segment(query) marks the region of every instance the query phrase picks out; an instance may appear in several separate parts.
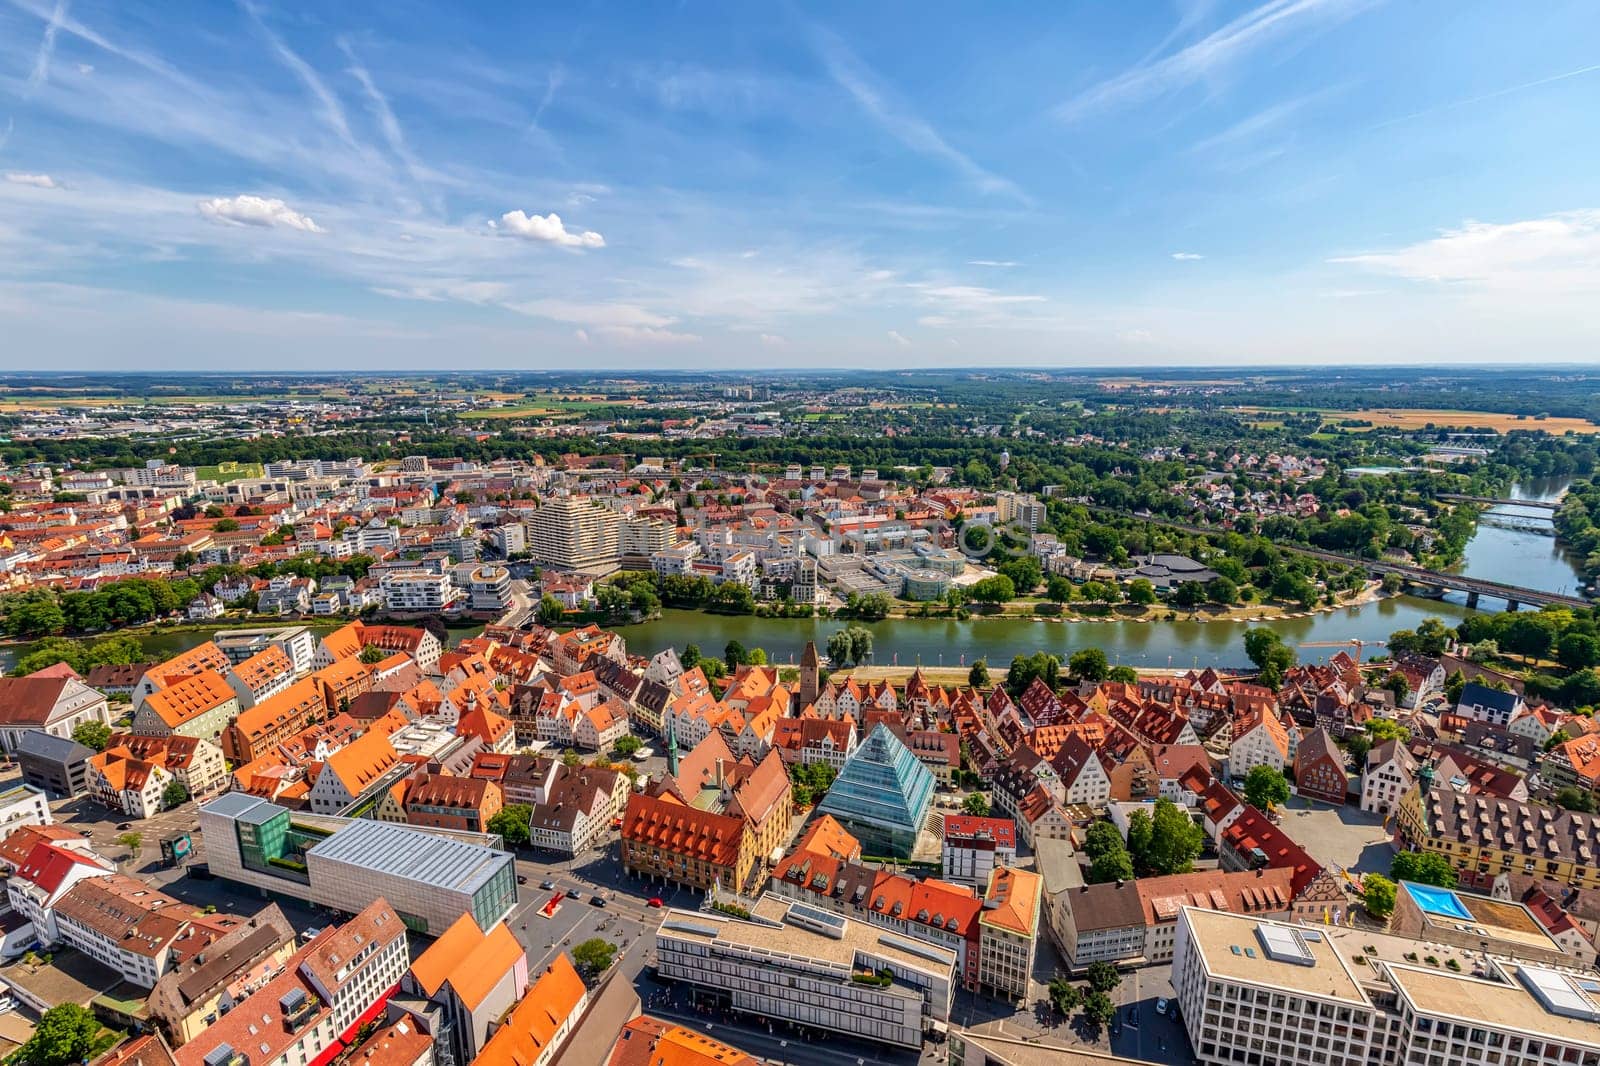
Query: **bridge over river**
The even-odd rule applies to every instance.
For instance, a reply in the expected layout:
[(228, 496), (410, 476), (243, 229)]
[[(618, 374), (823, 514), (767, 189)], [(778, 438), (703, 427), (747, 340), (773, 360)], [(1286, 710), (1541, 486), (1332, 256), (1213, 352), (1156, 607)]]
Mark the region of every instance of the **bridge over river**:
[[(1422, 567), (1371, 559), (1288, 543), (1274, 542), (1277, 547), (1329, 562), (1340, 563), (1379, 575), (1395, 574), (1411, 584), (1425, 588), (1465, 593), (1468, 608), (1477, 608), (1481, 595), (1506, 600), (1507, 610), (1515, 611), (1525, 604), (1537, 606), (1551, 605), (1578, 608), (1593, 607), (1593, 602), (1584, 597), (1529, 588), (1507, 583), (1430, 570)], [(1212, 527), (1207, 527), (1091, 505), (1092, 510), (1210, 537), (1226, 531)], [(1525, 501), (1505, 501), (1522, 505)]]
[(1561, 500), (1506, 499), (1447, 493), (1440, 493), (1437, 498), (1444, 501), (1472, 503), (1493, 506), (1505, 506), (1553, 511), (1560, 510)]

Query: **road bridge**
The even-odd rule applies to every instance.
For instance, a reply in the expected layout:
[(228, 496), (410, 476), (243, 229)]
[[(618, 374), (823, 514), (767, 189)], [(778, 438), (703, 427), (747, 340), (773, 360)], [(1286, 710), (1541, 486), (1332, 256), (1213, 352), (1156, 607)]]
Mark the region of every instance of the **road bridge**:
[[(1584, 597), (1529, 588), (1507, 583), (1430, 570), (1422, 567), (1371, 559), (1299, 545), (1274, 541), (1277, 547), (1321, 560), (1359, 568), (1376, 575), (1393, 574), (1414, 585), (1444, 591), (1465, 592), (1467, 607), (1476, 609), (1482, 596), (1506, 600), (1507, 610), (1516, 611), (1523, 605), (1586, 608), (1595, 604)], [(1092, 510), (1200, 535), (1215, 536), (1228, 531), (1091, 505)]]
[(1550, 501), (1507, 499), (1448, 493), (1439, 493), (1437, 498), (1445, 501), (1470, 503), (1494, 506), (1511, 506), (1552, 511), (1560, 510), (1561, 500)]

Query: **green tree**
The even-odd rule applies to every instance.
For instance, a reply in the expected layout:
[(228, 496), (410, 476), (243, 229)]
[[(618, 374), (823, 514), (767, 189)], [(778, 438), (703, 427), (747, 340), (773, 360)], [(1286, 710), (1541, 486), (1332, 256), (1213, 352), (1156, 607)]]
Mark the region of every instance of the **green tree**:
[(1041, 680), (1053, 690), (1059, 681), (1060, 662), (1056, 657), (1040, 650), (1028, 656), (1015, 655), (1007, 671), (1006, 688), (1014, 696), (1019, 695), (1028, 688), (1035, 679)]
[(1146, 606), (1153, 604), (1157, 601), (1157, 594), (1153, 585), (1148, 579), (1138, 578), (1130, 582), (1127, 589), (1127, 597), (1129, 602), (1137, 605)]
[(1394, 881), (1373, 872), (1362, 877), (1363, 901), (1366, 911), (1375, 919), (1386, 919), (1393, 911), (1397, 897), (1397, 887)]
[(1121, 981), (1120, 973), (1114, 965), (1105, 961), (1097, 961), (1089, 964), (1085, 975), (1090, 987), (1097, 992), (1108, 994), (1120, 985)]
[(1048, 599), (1056, 603), (1065, 603), (1071, 600), (1073, 593), (1073, 585), (1069, 579), (1061, 575), (1054, 575), (1049, 578), (1046, 588), (1046, 594)]
[(966, 797), (963, 803), (963, 810), (967, 814), (979, 817), (987, 817), (990, 812), (990, 805), (988, 799), (981, 793), (974, 792)]
[(617, 949), (616, 945), (598, 936), (586, 940), (573, 947), (571, 952), (572, 960), (582, 976), (587, 980), (592, 981), (605, 971), (611, 965)]
[(142, 833), (137, 831), (131, 831), (123, 833), (116, 838), (116, 842), (127, 848), (131, 853), (132, 858), (137, 859), (142, 849)]
[(1586, 813), (1595, 813), (1597, 807), (1595, 793), (1572, 786), (1564, 786), (1555, 793), (1555, 803), (1564, 809)]
[(1290, 786), (1282, 773), (1269, 765), (1258, 765), (1250, 770), (1246, 776), (1244, 790), (1247, 802), (1262, 811), (1270, 812), (1274, 806), (1286, 804), (1290, 797)]
[(1239, 589), (1235, 582), (1224, 576), (1219, 576), (1206, 583), (1205, 588), (1207, 599), (1211, 602), (1223, 605), (1231, 605), (1237, 602), (1239, 598)]
[(6, 631), (13, 636), (24, 638), (37, 638), (61, 631), (67, 624), (67, 618), (54, 593), (47, 590), (36, 590), (31, 592), (19, 593), (6, 601), (5, 624)]
[(1390, 878), (1396, 881), (1403, 881), (1448, 888), (1456, 886), (1459, 879), (1456, 870), (1445, 856), (1431, 852), (1405, 852), (1396, 853), (1391, 865)]
[(554, 596), (546, 595), (541, 600), (537, 609), (537, 616), (540, 623), (546, 626), (552, 626), (558, 624), (564, 619), (566, 611), (565, 605)]
[(92, 720), (81, 723), (72, 730), (72, 739), (78, 743), (97, 752), (104, 751), (112, 732), (110, 726), (104, 723)]
[(685, 646), (683, 653), (679, 658), (681, 664), (685, 670), (693, 669), (699, 662), (701, 658), (701, 651), (698, 644), (691, 642)]
[(1366, 757), (1372, 746), (1372, 741), (1363, 733), (1354, 733), (1347, 736), (1345, 743), (1346, 751), (1358, 768), (1364, 766)]
[(486, 827), (489, 832), (499, 834), (507, 846), (523, 846), (528, 844), (531, 838), (530, 833), (531, 808), (524, 804), (509, 804), (504, 806), (489, 819)]
[(616, 743), (613, 750), (616, 755), (621, 758), (630, 758), (643, 747), (643, 743), (638, 737), (631, 734), (624, 734)]
[(1561, 636), (1556, 649), (1556, 659), (1564, 667), (1570, 670), (1577, 670), (1595, 666), (1600, 663), (1600, 640), (1586, 633), (1570, 632)]
[(1107, 677), (1107, 680), (1131, 685), (1139, 683), (1139, 675), (1135, 668), (1124, 665), (1113, 666)]
[(88, 1061), (101, 1026), (89, 1010), (76, 1004), (67, 1003), (54, 1006), (45, 1011), (30, 1037), (16, 1053), (15, 1062), (28, 1066), (65, 1066)]
[(1073, 654), (1068, 661), (1069, 675), (1075, 678), (1097, 683), (1105, 679), (1110, 667), (1104, 651), (1098, 648), (1085, 648)]
[(968, 590), (969, 598), (979, 603), (996, 604), (1006, 603), (1015, 598), (1016, 590), (1012, 579), (1004, 574), (997, 574), (979, 580), (971, 585)]
[(360, 662), (367, 665), (374, 665), (388, 658), (389, 653), (376, 645), (368, 644), (363, 647), (358, 657)]
[(1204, 845), (1206, 832), (1184, 810), (1167, 798), (1157, 799), (1151, 822), (1151, 831), (1149, 845), (1143, 854), (1134, 853), (1139, 872), (1157, 875), (1167, 875), (1190, 872)]
[(1187, 581), (1179, 584), (1177, 588), (1172, 592), (1172, 602), (1178, 606), (1185, 608), (1195, 608), (1206, 602), (1206, 593), (1204, 585), (1196, 581)]
[(740, 641), (731, 638), (725, 646), (723, 659), (731, 672), (746, 662), (746, 650)]
[(1115, 1018), (1116, 1006), (1105, 992), (1090, 989), (1083, 997), (1083, 1013), (1085, 1020), (1095, 1027), (1103, 1027), (1108, 1024)]
[(1135, 878), (1131, 857), (1125, 849), (1119, 849), (1114, 851), (1110, 851), (1091, 861), (1087, 876), (1088, 883), (1105, 883), (1115, 881), (1127, 881)]
[(1447, 702), (1453, 706), (1458, 704), (1463, 690), (1467, 682), (1463, 671), (1459, 667), (1446, 678), (1444, 692)]
[(976, 689), (987, 689), (991, 683), (989, 672), (985, 659), (980, 658), (973, 663), (969, 671), (968, 680), (969, 686)]
[(1383, 683), (1383, 687), (1393, 694), (1396, 704), (1403, 706), (1410, 693), (1410, 683), (1404, 674), (1397, 671), (1389, 676)]
[(161, 804), (163, 808), (168, 810), (178, 807), (189, 799), (189, 792), (182, 782), (173, 779), (165, 788), (162, 793)]
[(1244, 638), (1244, 647), (1246, 655), (1259, 671), (1261, 683), (1275, 690), (1279, 688), (1287, 672), (1296, 662), (1296, 652), (1284, 643), (1276, 631), (1266, 627), (1254, 627), (1247, 631)]
[(1365, 728), (1374, 743), (1382, 743), (1392, 739), (1398, 739), (1404, 742), (1410, 738), (1410, 730), (1393, 719), (1381, 718), (1369, 718)]
[(1079, 988), (1064, 977), (1057, 976), (1051, 979), (1048, 985), (1048, 995), (1051, 1003), (1058, 1012), (1064, 1016), (1070, 1016), (1078, 1007), (1081, 1002), (1081, 993)]
[(807, 808), (819, 801), (831, 785), (836, 775), (832, 767), (825, 762), (819, 762), (797, 764), (790, 768), (791, 796), (792, 803), (799, 808)]

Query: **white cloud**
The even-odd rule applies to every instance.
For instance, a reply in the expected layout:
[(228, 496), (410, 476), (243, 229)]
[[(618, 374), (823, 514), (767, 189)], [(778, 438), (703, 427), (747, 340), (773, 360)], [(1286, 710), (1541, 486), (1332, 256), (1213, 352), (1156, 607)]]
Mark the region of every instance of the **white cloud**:
[(8, 172), (4, 175), (6, 181), (13, 184), (29, 186), (44, 189), (57, 189), (57, 184), (51, 176), (44, 174), (17, 172)]
[(79, 63), (75, 65), (79, 73), (86, 76), (92, 74), (96, 68), (92, 64), (84, 63)]
[(1139, 328), (1122, 331), (1118, 335), (1119, 339), (1129, 343), (1142, 344), (1153, 340), (1150, 330)]
[(545, 216), (534, 215), (530, 216), (520, 209), (503, 214), (498, 225), (492, 220), (489, 224), (492, 229), (525, 239), (557, 244), (566, 247), (601, 248), (606, 245), (601, 234), (593, 231), (569, 232), (560, 217), (553, 212)]
[(401, 288), (391, 287), (374, 287), (373, 292), (396, 298), (436, 302), (452, 300), (481, 305), (501, 302), (509, 293), (509, 286), (501, 282), (455, 280), (434, 284), (421, 284)]
[(968, 261), (968, 265), (993, 268), (1012, 268), (1019, 264), (1015, 261), (1010, 261), (988, 260), (981, 259)]
[(771, 348), (787, 346), (787, 340), (783, 336), (767, 333), (760, 333), (759, 340), (762, 345)]
[(214, 198), (198, 202), (197, 206), (202, 215), (215, 221), (232, 224), (274, 228), (286, 228), (313, 233), (325, 232), (311, 218), (292, 209), (283, 200), (249, 195), (240, 195), (229, 198)]
[(1105, 109), (1146, 100), (1195, 83), (1206, 81), (1231, 63), (1291, 29), (1298, 22), (1314, 18), (1335, 19), (1347, 15), (1371, 0), (1268, 0), (1195, 43), (1164, 58), (1141, 62), (1118, 75), (1095, 85), (1056, 108), (1056, 117), (1073, 122)]
[(910, 341), (897, 331), (890, 329), (887, 333), (888, 338), (897, 345), (903, 348), (910, 347)]
[(1202, 254), (1187, 252), (1175, 252), (1171, 254), (1171, 259), (1179, 261), (1197, 261), (1202, 260), (1206, 257)]
[(590, 344), (590, 337), (586, 330), (580, 328), (574, 331), (575, 338), (581, 343), (586, 344)]
[(606, 337), (623, 343), (638, 344), (676, 344), (698, 342), (704, 338), (695, 334), (655, 328), (626, 326), (609, 326), (601, 328), (597, 331)]
[(620, 303), (587, 303), (554, 299), (541, 299), (507, 304), (510, 309), (526, 315), (567, 323), (597, 328), (662, 328), (672, 325), (677, 319), (652, 312), (642, 307)]
[(1394, 250), (1335, 258), (1332, 262), (1360, 266), (1379, 273), (1416, 281), (1548, 294), (1600, 290), (1600, 209), (1590, 209), (1501, 224), (1470, 221), (1437, 237)]
[(1045, 298), (1037, 295), (1001, 293), (985, 287), (960, 285), (934, 285), (912, 284), (911, 288), (919, 290), (936, 302), (964, 309), (986, 309), (1011, 305), (1044, 302)]

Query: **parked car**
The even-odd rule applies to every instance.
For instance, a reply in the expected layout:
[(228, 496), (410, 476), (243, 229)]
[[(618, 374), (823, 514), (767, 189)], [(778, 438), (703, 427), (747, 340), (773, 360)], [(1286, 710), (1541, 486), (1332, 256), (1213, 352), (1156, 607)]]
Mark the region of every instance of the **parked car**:
[(581, 899), (581, 893), (575, 888), (573, 889), (568, 889), (565, 894), (568, 899)]
[(647, 906), (653, 908), (659, 908), (663, 907), (663, 900), (658, 897), (652, 897), (647, 902)]
[(1165, 1015), (1168, 1013), (1169, 1005), (1168, 999), (1164, 998), (1158, 998), (1156, 1005), (1156, 1010), (1158, 1014)]
[(602, 897), (598, 895), (595, 895), (590, 897), (589, 901), (590, 905), (600, 908), (605, 908), (607, 905), (607, 901)]
[(540, 883), (540, 889), (546, 891), (553, 890), (556, 886), (555, 882), (550, 880), (545, 880)]

